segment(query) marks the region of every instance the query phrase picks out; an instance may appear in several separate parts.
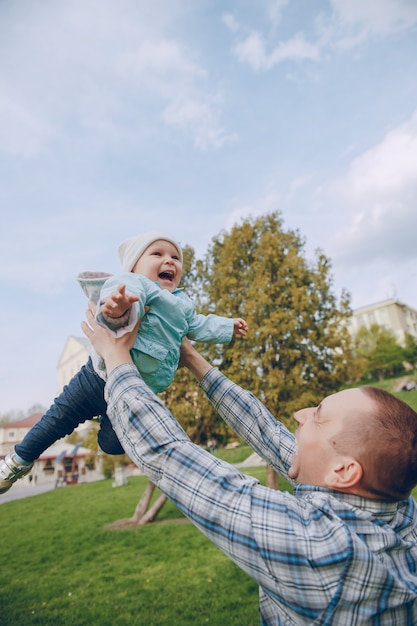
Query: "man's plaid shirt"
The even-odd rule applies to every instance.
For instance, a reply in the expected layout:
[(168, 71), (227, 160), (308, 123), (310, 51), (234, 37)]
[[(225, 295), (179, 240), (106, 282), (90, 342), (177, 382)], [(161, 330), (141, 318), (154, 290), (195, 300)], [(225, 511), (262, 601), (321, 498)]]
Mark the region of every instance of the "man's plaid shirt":
[[(395, 503), (380, 502), (312, 486), (297, 485), (294, 494), (272, 490), (193, 444), (163, 404), (145, 385), (133, 365), (125, 364), (115, 369), (109, 377), (105, 392), (109, 417), (125, 450), (164, 494), (168, 496), (201, 531), (259, 584), (261, 621), (263, 625), (405, 626), (417, 625), (417, 514), (415, 501), (411, 498)], [(295, 438), (251, 393), (240, 388), (213, 368), (203, 378), (201, 386), (223, 419), (259, 454), (286, 479), (295, 445)]]

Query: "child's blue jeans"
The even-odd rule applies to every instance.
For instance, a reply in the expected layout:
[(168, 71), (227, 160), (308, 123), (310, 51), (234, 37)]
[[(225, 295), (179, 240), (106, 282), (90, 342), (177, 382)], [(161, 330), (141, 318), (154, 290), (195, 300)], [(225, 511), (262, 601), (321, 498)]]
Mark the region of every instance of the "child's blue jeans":
[(104, 390), (105, 382), (94, 370), (90, 359), (71, 380), (38, 423), (33, 426), (20, 443), (15, 446), (15, 450), (18, 456), (28, 463), (33, 461), (52, 444), (59, 439), (71, 433), (81, 423), (98, 416), (100, 421), (100, 429), (98, 435), (98, 442), (102, 450), (109, 454), (123, 454), (124, 451), (116, 435), (106, 414), (107, 407), (104, 397)]

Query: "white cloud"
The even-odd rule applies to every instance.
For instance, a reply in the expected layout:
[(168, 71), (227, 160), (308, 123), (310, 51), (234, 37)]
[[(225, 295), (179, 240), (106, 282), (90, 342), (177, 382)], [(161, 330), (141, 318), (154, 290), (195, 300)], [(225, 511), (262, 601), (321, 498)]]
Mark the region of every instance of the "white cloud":
[(356, 27), (362, 32), (363, 36), (374, 34), (379, 34), (383, 35), (412, 27), (417, 23), (417, 3), (412, 0), (348, 0), (331, 0), (331, 4), (342, 25), (347, 28)]
[(136, 46), (130, 48), (128, 52), (121, 54), (118, 59), (117, 63), (123, 78), (143, 82), (159, 91), (166, 92), (168, 83), (169, 90), (173, 92), (173, 83), (178, 84), (178, 80), (184, 82), (191, 81), (195, 78), (204, 78), (208, 75), (202, 68), (190, 60), (190, 55), (180, 42), (166, 39), (145, 40)]
[(274, 28), (278, 26), (281, 21), (284, 8), (289, 2), (289, 0), (266, 0), (266, 10), (268, 17)]
[(182, 8), (181, 3), (147, 2), (127, 2), (123, 5), (109, 1), (86, 3), (75, 0), (71, 3), (61, 2), (27, 5), (14, 4), (0, 26), (0, 52), (7, 50), (7, 54), (0, 54), (1, 95), (0, 106), (0, 153), (31, 157), (49, 149), (52, 141), (74, 141), (79, 134), (85, 146), (87, 140), (104, 142), (137, 141), (156, 129), (169, 107), (177, 108), (178, 92), (182, 94), (183, 100), (204, 103), (205, 114), (199, 118), (195, 115), (188, 125), (185, 118), (174, 127), (186, 136), (191, 136), (196, 147), (220, 146), (231, 133), (224, 130), (221, 123), (221, 102), (214, 97), (207, 70), (193, 59), (193, 51), (175, 33), (176, 20)]
[(167, 106), (163, 114), (163, 120), (167, 125), (179, 128), (191, 128), (195, 146), (204, 150), (211, 147), (218, 148), (224, 144), (232, 142), (237, 140), (237, 135), (226, 131), (220, 126), (215, 108), (207, 99), (204, 101), (199, 101), (190, 97), (179, 97)]
[(333, 187), (333, 196), (336, 202), (348, 209), (349, 220), (334, 242), (334, 254), (339, 260), (357, 265), (368, 259), (377, 258), (394, 261), (417, 259), (417, 250), (415, 244), (415, 233), (417, 229), (417, 212), (415, 208), (417, 204), (417, 111), (406, 123), (390, 131), (380, 143), (352, 161), (350, 168), (345, 178)]
[(229, 13), (226, 13), (222, 15), (222, 21), (230, 31), (234, 33), (239, 31), (240, 29), (240, 25), (238, 21), (235, 16)]
[(267, 52), (267, 48), (265, 40), (261, 34), (257, 32), (253, 32), (234, 46), (233, 51), (239, 61), (248, 63), (255, 71), (269, 70), (280, 63), (290, 60), (294, 61), (303, 60), (310, 60), (317, 61), (319, 57), (319, 51), (318, 47), (308, 42), (302, 34), (298, 34), (284, 42), (281, 42), (270, 51), (272, 52)]
[[(267, 17), (268, 25), (274, 29), (280, 24), (284, 8), (289, 2), (289, 0), (262, 0), (263, 8)], [(242, 29), (242, 25), (235, 15), (231, 13), (224, 13), (221, 18), (222, 21), (232, 33), (237, 33)], [(261, 5), (261, 0), (259, 0), (259, 5)]]
[(353, 161), (348, 178), (349, 191), (353, 201), (371, 196), (371, 200), (377, 199), (382, 202), (387, 199), (402, 196), (417, 183), (417, 111), (409, 121), (388, 133), (381, 143), (368, 151)]
[[(16, 100), (9, 93), (9, 96), (0, 95), (0, 120), (4, 120), (0, 124), (0, 151), (13, 156), (21, 156), (25, 158), (30, 158), (44, 151), (45, 143), (51, 140), (55, 134), (53, 127), (46, 117), (29, 108), (23, 103)], [(0, 93), (4, 94), (7, 90), (0, 87)]]
[[(281, 31), (276, 26), (280, 24), (287, 2), (286, 0), (272, 0), (264, 4), (267, 25), (264, 32), (252, 29), (248, 32), (244, 24), (231, 14), (224, 16), (223, 20), (235, 38), (232, 48), (233, 53), (240, 62), (249, 65), (255, 72), (268, 71), (284, 61), (318, 61), (336, 49), (351, 49), (370, 37), (384, 36), (414, 27), (417, 23), (417, 3), (410, 0), (330, 0), (326, 9), (317, 14), (314, 23), (314, 34), (308, 37), (302, 30), (284, 38)], [(277, 37), (281, 38), (278, 42), (274, 41)]]

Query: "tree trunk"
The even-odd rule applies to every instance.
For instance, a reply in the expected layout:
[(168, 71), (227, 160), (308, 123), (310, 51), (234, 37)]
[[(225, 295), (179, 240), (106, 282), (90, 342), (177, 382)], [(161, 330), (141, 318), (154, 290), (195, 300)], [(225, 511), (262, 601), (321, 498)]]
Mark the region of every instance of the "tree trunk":
[(167, 497), (161, 494), (150, 509), (138, 520), (138, 525), (144, 525), (147, 523), (154, 521), (158, 514), (167, 500)]
[(266, 468), (266, 486), (271, 489), (278, 490), (279, 486), (279, 478), (278, 474), (271, 466), (267, 465)]
[(149, 481), (136, 507), (132, 517), (120, 519), (107, 526), (107, 528), (117, 530), (132, 527), (141, 526), (154, 521), (167, 499), (167, 497), (161, 494), (152, 506), (148, 509), (153, 494), (156, 486), (150, 481)]
[(141, 519), (145, 514), (150, 502), (155, 489), (155, 485), (150, 481), (149, 481), (143, 494), (138, 503), (136, 507), (133, 515), (131, 519), (133, 523), (139, 524)]

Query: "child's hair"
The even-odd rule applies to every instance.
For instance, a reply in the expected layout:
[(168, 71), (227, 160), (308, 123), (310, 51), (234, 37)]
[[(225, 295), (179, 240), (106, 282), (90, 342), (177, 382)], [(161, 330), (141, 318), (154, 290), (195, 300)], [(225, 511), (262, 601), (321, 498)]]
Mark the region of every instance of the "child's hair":
[(150, 231), (125, 240), (120, 245), (118, 250), (123, 272), (130, 272), (133, 268), (138, 260), (149, 246), (156, 241), (161, 240), (170, 242), (178, 251), (180, 262), (183, 263), (183, 256), (180, 244), (170, 235), (161, 231)]

